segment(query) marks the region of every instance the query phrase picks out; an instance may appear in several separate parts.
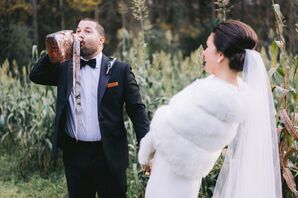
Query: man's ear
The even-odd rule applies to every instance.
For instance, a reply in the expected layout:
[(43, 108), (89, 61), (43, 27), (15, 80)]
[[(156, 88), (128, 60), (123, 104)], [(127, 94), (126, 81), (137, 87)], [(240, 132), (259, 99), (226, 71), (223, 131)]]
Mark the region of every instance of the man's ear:
[(105, 37), (104, 36), (100, 36), (99, 38), (99, 42), (102, 46), (105, 42)]

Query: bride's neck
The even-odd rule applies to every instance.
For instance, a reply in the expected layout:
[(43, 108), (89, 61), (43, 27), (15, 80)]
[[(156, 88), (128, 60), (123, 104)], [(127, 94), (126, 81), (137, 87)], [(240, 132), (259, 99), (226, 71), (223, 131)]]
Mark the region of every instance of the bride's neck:
[(223, 71), (216, 75), (214, 75), (218, 78), (228, 83), (238, 87), (238, 72), (228, 69), (225, 70), (221, 70)]

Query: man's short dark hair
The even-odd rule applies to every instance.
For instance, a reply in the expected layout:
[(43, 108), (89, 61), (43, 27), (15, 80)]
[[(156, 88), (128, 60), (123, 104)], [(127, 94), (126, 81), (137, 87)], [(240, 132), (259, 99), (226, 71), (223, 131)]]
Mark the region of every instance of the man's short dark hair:
[(105, 31), (101, 24), (98, 24), (100, 23), (96, 20), (91, 18), (84, 18), (79, 21), (90, 21), (96, 23), (96, 29), (101, 36), (105, 36)]

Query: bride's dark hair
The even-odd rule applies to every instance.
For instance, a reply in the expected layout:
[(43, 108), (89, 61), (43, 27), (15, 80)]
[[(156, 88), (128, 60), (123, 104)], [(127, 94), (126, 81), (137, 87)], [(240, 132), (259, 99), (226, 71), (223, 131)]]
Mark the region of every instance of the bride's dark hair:
[(228, 21), (221, 22), (218, 26), (213, 29), (214, 37), (214, 43), (218, 51), (222, 52), (229, 60), (229, 65), (232, 70), (237, 71), (242, 71), (244, 62), (245, 53), (245, 49), (255, 49), (258, 43), (258, 36), (252, 28), (246, 24), (237, 20), (226, 20)]

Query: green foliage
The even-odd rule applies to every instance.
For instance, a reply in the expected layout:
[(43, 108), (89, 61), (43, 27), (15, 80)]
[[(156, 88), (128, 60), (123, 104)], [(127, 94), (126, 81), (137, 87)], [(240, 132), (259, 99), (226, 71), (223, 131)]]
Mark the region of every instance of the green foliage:
[(67, 198), (66, 182), (62, 170), (57, 172), (52, 172), (46, 177), (41, 177), (38, 173), (34, 173), (32, 176), (27, 179), (21, 178), (15, 175), (15, 174), (19, 168), (17, 162), (18, 158), (14, 156), (3, 153), (1, 153), (0, 162), (0, 190), (1, 194), (0, 195), (1, 198), (14, 197), (22, 198), (33, 197), (39, 198), (48, 197)]
[[(38, 197), (34, 188), (38, 189), (44, 186), (49, 186), (45, 190), (49, 197), (58, 195), (60, 191), (63, 197), (66, 192), (66, 186), (63, 177), (61, 163), (59, 169), (61, 174), (56, 177), (52, 177), (52, 172), (50, 160), (51, 138), (53, 129), (54, 117), (55, 89), (51, 87), (39, 86), (32, 83), (28, 82), (26, 70), (23, 71), (23, 77), (14, 77), (9, 73), (7, 61), (0, 68), (0, 141), (1, 139), (0, 151), (14, 157), (9, 160), (9, 166), (4, 164), (0, 167), (12, 167), (6, 170), (1, 169), (0, 173), (0, 177), (6, 190), (0, 189), (8, 195), (20, 194), (20, 197), (29, 195), (25, 193), (32, 193)], [(150, 59), (140, 40), (135, 40), (125, 57), (126, 61), (132, 65), (135, 74), (141, 90), (143, 99), (149, 111), (151, 118), (156, 108), (165, 103), (177, 92), (197, 78), (204, 76), (203, 67), (202, 48), (200, 47), (188, 57), (183, 57), (180, 51), (170, 54), (163, 51), (157, 52), (152, 54)], [(291, 112), (297, 112), (297, 77), (293, 71), (297, 70), (297, 56), (293, 56), (285, 53), (280, 61), (279, 51), (274, 43), (269, 50), (269, 57), (267, 57), (264, 49), (262, 54), (265, 62), (268, 67), (274, 69), (269, 71), (275, 84), (282, 84), (285, 71), (280, 71), (282, 67), (281, 65), (285, 64), (292, 68), (289, 74), (291, 90), (283, 92), (291, 94), (288, 106)], [(131, 122), (127, 120), (125, 124), (128, 131), (130, 164), (127, 172), (128, 182), (128, 197), (138, 197), (143, 195), (145, 186), (148, 178), (143, 175), (137, 161), (137, 153), (138, 149)], [(221, 158), (212, 171), (202, 182), (200, 197), (211, 197), (222, 160)], [(282, 101), (278, 99), (283, 95), (277, 91), (278, 87), (277, 85), (274, 91), (276, 107), (282, 107)], [(289, 160), (293, 163), (297, 162), (297, 155), (293, 154)], [(37, 177), (38, 173), (44, 176), (49, 179), (42, 179)], [(19, 183), (14, 180), (21, 178), (26, 182)], [(290, 138), (290, 142), (297, 146), (296, 142)], [(295, 165), (291, 169), (296, 176)], [(0, 162), (4, 163), (5, 159), (1, 158)], [(23, 193), (23, 188), (29, 189)], [(8, 172), (15, 173), (10, 176)], [(51, 185), (49, 181), (54, 181)]]
[(21, 24), (18, 25), (14, 24), (10, 24), (7, 26), (0, 21), (0, 25), (3, 27), (0, 30), (0, 38), (1, 48), (2, 48), (0, 52), (0, 64), (1, 64), (8, 58), (9, 61), (15, 60), (20, 67), (24, 66), (26, 64), (30, 61), (30, 58), (31, 54), (29, 50), (32, 45), (32, 40), (30, 37), (30, 32), (31, 34), (29, 27), (26, 26)]
[[(0, 68), (0, 154), (0, 188), (1, 196), (8, 197), (66, 197), (66, 186), (61, 161), (58, 165), (58, 170), (53, 171), (50, 156), (51, 142), (54, 120), (55, 89), (51, 87), (39, 86), (29, 82), (27, 78), (27, 69), (19, 70), (17, 65), (24, 63), (20, 61), (14, 62), (14, 68), (8, 68), (8, 61), (5, 61)], [(179, 50), (179, 37), (166, 27), (163, 31), (157, 30), (161, 34), (153, 38), (155, 29), (147, 28), (145, 21), (148, 13), (144, 13), (144, 1), (132, 1), (139, 2), (142, 8), (140, 12), (136, 10), (134, 14), (138, 14), (141, 32), (134, 37), (124, 28), (122, 34), (121, 52), (117, 52), (123, 60), (131, 64), (140, 87), (143, 99), (149, 112), (149, 117), (152, 117), (157, 107), (168, 102), (169, 98), (196, 79), (204, 76), (202, 52), (202, 46), (185, 58), (183, 51)], [(275, 105), (278, 111), (285, 109), (290, 118), (295, 130), (297, 131), (297, 104), (298, 96), (297, 92), (298, 80), (297, 74), (298, 56), (286, 53), (284, 40), (280, 30), (280, 36), (270, 47), (262, 50), (262, 55), (271, 79)], [(295, 196), (289, 189), (288, 184), (292, 184), (298, 177), (298, 154), (297, 141), (281, 117), (277, 117), (278, 127), (280, 131), (280, 142), (285, 142), (281, 148), (283, 168), (290, 171), (293, 177), (288, 179), (284, 186), (284, 197), (291, 198)], [(129, 150), (130, 163), (127, 171), (128, 185), (128, 197), (136, 198), (143, 197), (146, 184), (148, 178), (144, 176), (137, 161), (137, 153), (138, 149), (131, 122), (126, 118), (125, 125), (128, 130)], [(29, 32), (27, 28), (11, 26), (7, 29), (1, 29), (2, 35), (12, 36), (14, 43), (24, 42), (26, 47), (18, 47), (0, 39), (3, 46), (17, 49), (15, 56), (20, 59), (26, 57), (30, 52), (28, 46), (31, 42), (25, 38)], [(199, 197), (204, 198), (211, 197), (223, 159), (220, 158), (211, 173), (203, 179)], [(158, 51), (152, 50), (152, 43), (147, 43), (153, 39), (158, 40), (157, 46), (164, 46)], [(4, 53), (2, 62), (10, 55)], [(225, 3), (229, 1), (216, 1)], [(181, 16), (185, 16), (181, 10)], [(280, 23), (279, 28), (284, 27)], [(183, 28), (178, 30), (184, 32)], [(44, 22), (48, 25), (52, 23)], [(11, 74), (20, 74), (19, 76)]]
[(216, 10), (217, 14), (217, 18), (220, 19), (222, 19), (224, 22), (227, 18), (227, 13), (228, 13), (232, 10), (230, 9), (234, 6), (229, 5), (230, 1), (231, 0), (217, 0), (213, 3), (217, 6)]
[[(16, 178), (29, 179), (31, 180), (38, 171), (41, 175), (49, 177), (53, 170), (50, 157), (51, 142), (54, 120), (55, 88), (36, 85), (28, 81), (27, 77), (27, 73), (25, 69), (21, 75), (17, 77), (12, 76), (8, 68), (8, 64), (6, 61), (0, 69), (0, 77), (1, 75), (0, 87), (1, 91), (0, 96), (0, 138), (1, 142), (0, 151), (15, 156), (10, 162), (15, 164), (10, 171), (16, 174), (6, 180), (13, 180)], [(152, 54), (152, 61), (148, 61), (148, 56), (140, 43), (136, 40), (133, 47), (127, 53), (126, 59), (132, 66), (141, 89), (142, 95), (150, 113), (152, 115), (157, 107), (166, 102), (173, 95), (195, 79), (202, 75), (202, 48), (200, 48), (189, 57), (183, 58), (181, 52), (171, 55), (164, 52), (160, 52)], [(132, 124), (128, 119), (125, 123), (128, 130), (130, 165), (127, 172), (128, 178), (128, 193), (129, 197), (136, 197), (144, 192), (144, 188), (148, 179), (142, 173), (137, 161), (137, 150), (136, 141), (133, 130)], [(23, 184), (21, 185), (16, 187), (21, 189)], [(12, 196), (16, 190), (12, 189)], [(33, 50), (35, 57), (37, 53)], [(35, 183), (33, 185), (43, 185)], [(0, 175), (1, 178), (5, 177)]]
[(103, 2), (100, 0), (67, 0), (69, 6), (73, 8), (74, 9), (84, 12), (88, 11), (95, 10), (97, 6), (101, 4)]
[[(37, 167), (41, 170), (47, 172), (50, 166), (50, 156), (51, 143), (50, 138), (53, 127), (55, 96), (53, 88), (47, 87), (47, 88), (38, 86), (31, 83), (27, 83), (27, 74), (25, 68), (23, 71), (22, 78), (15, 78), (11, 77), (11, 72), (9, 72), (7, 62), (5, 62), (0, 69), (1, 80), (0, 83), (1, 90), (0, 95), (0, 119), (1, 117), (0, 127), (1, 149), (8, 153), (16, 155), (19, 157), (19, 170), (22, 175), (26, 174), (31, 170)], [(19, 79), (26, 79), (22, 81)]]
[(277, 123), (280, 135), (280, 143), (279, 141), (281, 167), (283, 179), (283, 189), (284, 197), (297, 197), (298, 195), (297, 187), (298, 173), (298, 130), (297, 124), (298, 116), (297, 112), (298, 108), (298, 77), (297, 73), (298, 63), (298, 55), (289, 55), (285, 49), (286, 44), (283, 32), (284, 32), (285, 22), (284, 18), (280, 10), (279, 4), (273, 4), (276, 18), (276, 25), (277, 37), (269, 49), (271, 57), (270, 69), (269, 73), (272, 78), (271, 81), (273, 88), (273, 92), (275, 100), (275, 105), (279, 116), (277, 120)]

